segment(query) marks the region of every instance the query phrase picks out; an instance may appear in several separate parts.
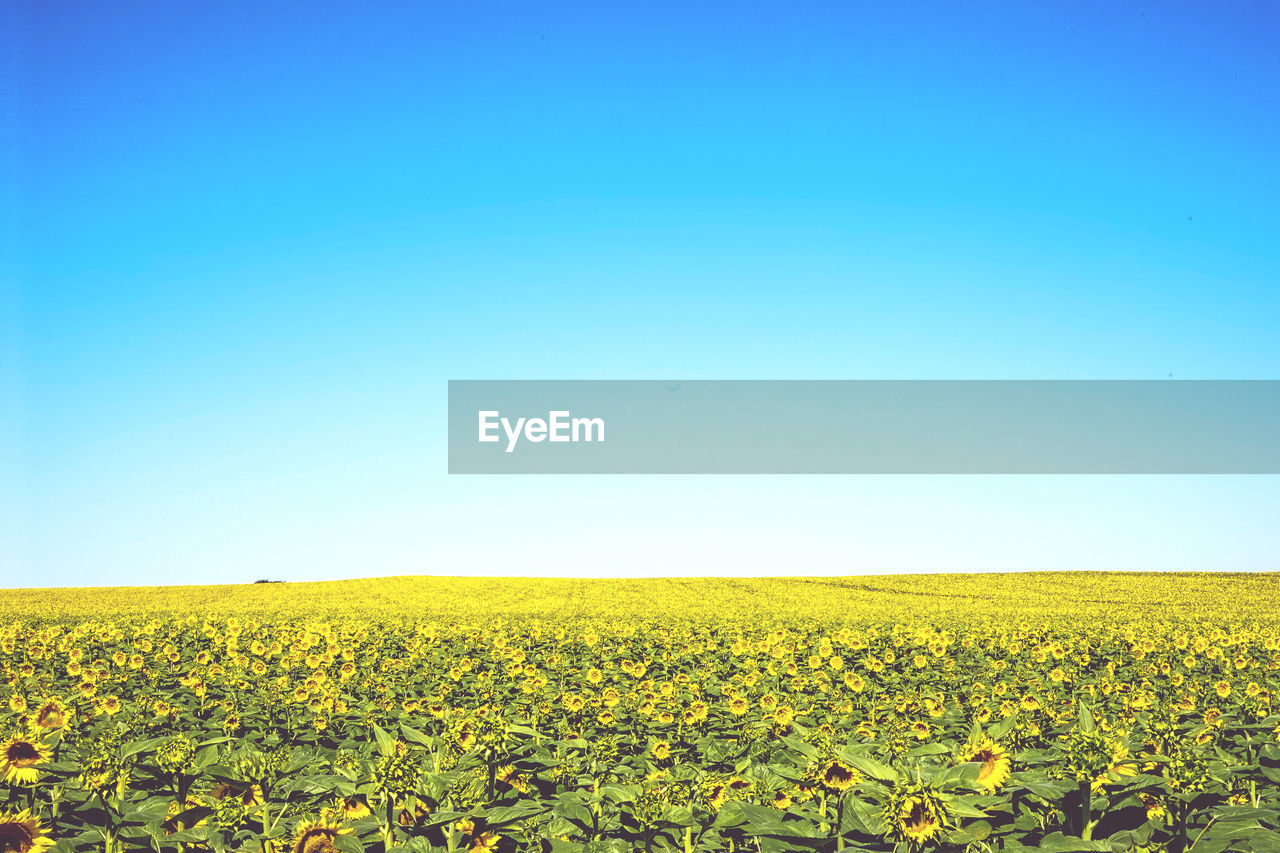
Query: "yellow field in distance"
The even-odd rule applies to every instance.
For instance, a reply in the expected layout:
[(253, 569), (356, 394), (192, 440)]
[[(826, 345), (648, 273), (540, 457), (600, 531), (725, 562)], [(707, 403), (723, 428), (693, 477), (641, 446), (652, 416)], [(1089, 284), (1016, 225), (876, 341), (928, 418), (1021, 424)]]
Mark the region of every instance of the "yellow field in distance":
[(935, 621), (1085, 619), (1104, 621), (1148, 619), (1277, 622), (1280, 578), (1276, 573), (1031, 572), (1027, 573), (915, 574), (773, 578), (553, 579), (413, 576), (322, 582), (155, 587), (0, 589), (0, 610), (10, 619), (69, 619), (180, 614), (309, 617), (353, 617), (385, 620), (435, 618), (641, 619), (645, 620), (855, 622), (929, 619)]

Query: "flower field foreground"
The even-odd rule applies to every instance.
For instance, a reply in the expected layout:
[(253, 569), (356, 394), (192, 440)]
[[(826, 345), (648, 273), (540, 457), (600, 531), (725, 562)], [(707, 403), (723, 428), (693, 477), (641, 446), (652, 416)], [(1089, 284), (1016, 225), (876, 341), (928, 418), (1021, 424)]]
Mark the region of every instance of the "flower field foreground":
[(1280, 719), (1272, 700), (1280, 685), (1280, 623), (1274, 574), (1048, 574), (618, 581), (417, 578), (216, 587), (0, 591), (0, 747), (0, 853), (42, 851), (564, 851), (1126, 851), (1280, 851)]

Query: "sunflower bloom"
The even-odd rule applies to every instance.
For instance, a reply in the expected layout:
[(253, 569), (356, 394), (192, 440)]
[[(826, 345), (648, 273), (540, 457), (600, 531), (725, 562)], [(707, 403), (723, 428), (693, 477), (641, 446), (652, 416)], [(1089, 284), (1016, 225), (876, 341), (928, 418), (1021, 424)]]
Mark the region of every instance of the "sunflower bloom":
[(30, 785), (38, 780), (40, 772), (37, 766), (49, 760), (49, 754), (45, 745), (37, 740), (32, 740), (22, 737), (14, 737), (0, 744), (0, 773), (6, 782), (19, 785)]
[(501, 839), (495, 832), (484, 832), (474, 838), (468, 850), (477, 853), (489, 853), (496, 850)]
[(51, 730), (64, 728), (68, 725), (70, 718), (66, 708), (59, 698), (54, 697), (42, 700), (34, 715), (34, 724), (43, 729)]
[(18, 853), (42, 853), (52, 847), (54, 843), (42, 828), (40, 820), (25, 810), (14, 814), (0, 811), (0, 851)]
[(941, 826), (937, 813), (928, 800), (922, 797), (910, 797), (904, 801), (901, 807), (897, 827), (901, 834), (914, 843), (923, 844), (929, 841), (939, 833)]
[(988, 792), (995, 791), (1004, 784), (1010, 774), (1011, 760), (1007, 753), (996, 743), (989, 739), (985, 739), (969, 749), (964, 757), (966, 762), (976, 762), (981, 764), (977, 781), (978, 786)]
[(844, 762), (836, 758), (831, 758), (819, 767), (818, 778), (825, 788), (838, 792), (843, 791), (860, 781), (861, 777), (856, 770)]
[(355, 820), (369, 815), (373, 813), (362, 795), (339, 799), (335, 808), (344, 820)]
[(339, 820), (333, 819), (325, 814), (317, 819), (302, 823), (297, 830), (293, 847), (293, 853), (337, 853), (338, 849), (335, 842), (338, 836), (350, 834), (351, 830)]

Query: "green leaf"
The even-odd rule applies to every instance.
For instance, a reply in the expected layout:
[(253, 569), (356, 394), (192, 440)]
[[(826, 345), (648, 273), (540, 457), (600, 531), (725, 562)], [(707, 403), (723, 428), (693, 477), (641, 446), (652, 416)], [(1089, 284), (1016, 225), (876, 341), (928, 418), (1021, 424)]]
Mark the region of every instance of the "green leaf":
[(504, 806), (488, 809), (478, 810), (474, 813), (484, 819), (486, 828), (499, 828), (538, 815), (547, 813), (550, 809), (541, 803), (525, 801), (511, 806)]
[(1054, 832), (1041, 839), (1036, 849), (1050, 853), (1090, 853), (1094, 851), (1111, 851), (1111, 844), (1106, 841), (1086, 841), (1082, 839), (1066, 836), (1060, 832)]
[(121, 747), (119, 754), (121, 759), (127, 758), (140, 753), (151, 751), (168, 740), (170, 738), (165, 737), (130, 742)]
[(1054, 804), (1078, 787), (1074, 784), (1066, 781), (1029, 778), (1015, 778), (1014, 782), (1034, 794)]
[(637, 799), (638, 793), (638, 789), (633, 788), (616, 784), (604, 784), (598, 789), (601, 797), (613, 803), (618, 804), (626, 802), (633, 802)]
[(818, 827), (809, 821), (799, 820), (787, 820), (788, 815), (776, 809), (739, 801), (738, 808), (746, 821), (742, 828), (747, 834), (791, 838), (814, 838), (820, 835)]
[(587, 847), (583, 843), (553, 839), (549, 843), (549, 847), (550, 853), (585, 853)]
[(872, 758), (854, 753), (846, 747), (838, 751), (839, 757), (851, 766), (857, 769), (868, 777), (882, 781), (895, 782), (899, 779), (900, 775), (895, 769)]
[(335, 847), (343, 853), (364, 853), (364, 847), (357, 838), (352, 835), (337, 835), (332, 841)]
[(577, 825), (578, 828), (585, 832), (590, 832), (594, 828), (595, 820), (590, 810), (582, 802), (576, 791), (560, 795), (559, 801), (553, 809), (552, 814), (565, 819)]
[(944, 767), (933, 777), (932, 784), (942, 790), (948, 790), (952, 788), (964, 788), (970, 790), (975, 789), (982, 765), (977, 762), (968, 762), (961, 764)]
[(470, 816), (467, 812), (445, 811), (432, 813), (420, 826), (424, 829), (428, 829), (445, 826), (456, 822)]
[(388, 733), (376, 724), (372, 727), (380, 753), (384, 756), (391, 756), (395, 751), (395, 739)]
[(511, 733), (523, 735), (530, 737), (538, 737), (540, 733), (536, 730), (528, 726), (520, 725), (509, 725), (507, 730)]
[(978, 820), (955, 830), (950, 831), (944, 834), (944, 839), (947, 843), (957, 845), (965, 845), (986, 839), (990, 834), (992, 830), (991, 824), (984, 820)]
[(691, 809), (685, 806), (666, 806), (662, 812), (662, 820), (670, 824), (677, 826), (692, 826), (696, 823)]
[(125, 820), (130, 822), (147, 823), (165, 819), (168, 815), (169, 802), (164, 797), (152, 797), (139, 803), (130, 803), (125, 806)]
[(1091, 711), (1082, 698), (1078, 703), (1078, 727), (1080, 731), (1087, 734), (1095, 731), (1096, 725), (1094, 717)]
[(855, 831), (870, 835), (883, 835), (887, 829), (887, 825), (879, 810), (861, 799), (848, 795), (845, 800), (845, 807), (841, 828), (842, 832)]
[(980, 818), (986, 818), (987, 814), (970, 802), (961, 797), (954, 797), (948, 801), (947, 807), (949, 812), (956, 817)]
[(797, 738), (788, 736), (782, 739), (785, 744), (793, 750), (810, 759), (816, 759), (818, 756), (818, 750), (813, 746)]
[(989, 736), (994, 740), (998, 741), (1006, 737), (1013, 729), (1017, 721), (1017, 714), (1013, 714), (988, 729)]
[(411, 727), (404, 723), (400, 723), (399, 729), (402, 737), (406, 742), (413, 743), (419, 746), (431, 748), (432, 743), (430, 738), (420, 731)]

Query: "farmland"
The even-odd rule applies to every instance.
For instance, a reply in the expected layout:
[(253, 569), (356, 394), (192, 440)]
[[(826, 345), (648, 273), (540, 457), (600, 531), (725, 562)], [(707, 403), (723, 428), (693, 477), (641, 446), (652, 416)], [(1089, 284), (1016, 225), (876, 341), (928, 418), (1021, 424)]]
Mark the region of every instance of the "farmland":
[(0, 591), (0, 851), (514, 851), (757, 851), (1280, 850), (1280, 719), (1272, 698), (1280, 686), (1280, 585), (1273, 574), (1029, 573), (1025, 574), (772, 579), (550, 580), (418, 578), (208, 587)]

